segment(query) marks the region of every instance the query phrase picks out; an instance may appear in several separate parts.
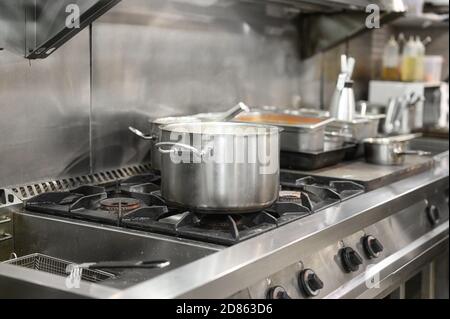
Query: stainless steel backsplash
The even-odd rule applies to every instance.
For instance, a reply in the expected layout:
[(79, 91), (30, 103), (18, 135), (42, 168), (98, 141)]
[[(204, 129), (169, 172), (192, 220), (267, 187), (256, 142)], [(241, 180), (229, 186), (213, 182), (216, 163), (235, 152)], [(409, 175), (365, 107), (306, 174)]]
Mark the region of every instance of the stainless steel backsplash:
[(34, 181), (89, 173), (133, 164), (148, 160), (148, 145), (128, 132), (127, 127), (133, 125), (145, 131), (150, 118), (170, 115), (223, 110), (242, 100), (252, 106), (270, 105), (297, 106), (301, 96), (301, 104), (310, 107), (318, 107), (329, 100), (338, 70), (339, 54), (346, 50), (345, 45), (302, 62), (298, 58), (298, 40), (295, 29), (286, 25), (264, 26), (265, 22), (258, 24), (259, 17), (248, 24), (250, 13), (190, 7), (188, 11), (174, 11), (167, 1), (155, 0), (125, 0), (92, 25), (92, 30), (85, 30), (45, 60), (28, 61), (15, 52), (0, 51), (0, 187)]
[[(87, 29), (47, 59), (28, 61), (15, 52), (0, 51), (0, 106), (2, 113), (0, 117), (0, 187), (40, 180), (88, 173), (110, 168), (128, 165), (148, 160), (148, 145), (130, 134), (126, 127), (132, 124), (145, 130), (149, 118), (178, 114), (223, 110), (241, 100), (253, 105), (272, 104), (290, 106), (303, 89), (311, 95), (302, 78), (301, 64), (297, 58), (295, 35), (269, 36), (260, 30), (256, 31), (244, 22), (239, 12), (216, 20), (219, 12), (209, 12), (199, 7), (200, 14), (175, 14), (161, 1), (125, 0), (92, 26), (92, 37)], [(11, 35), (12, 29), (3, 28), (1, 34)]]

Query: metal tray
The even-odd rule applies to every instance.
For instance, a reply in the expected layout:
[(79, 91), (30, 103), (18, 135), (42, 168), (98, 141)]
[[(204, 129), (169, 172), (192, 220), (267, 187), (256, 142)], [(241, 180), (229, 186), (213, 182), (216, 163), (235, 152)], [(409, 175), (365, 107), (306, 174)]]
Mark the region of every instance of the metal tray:
[(280, 151), (280, 164), (281, 168), (299, 170), (314, 170), (333, 165), (337, 164), (345, 159), (346, 155), (355, 151), (358, 145), (351, 143), (346, 143), (344, 146), (336, 148), (327, 149), (323, 151), (319, 152), (294, 152)]
[[(49, 256), (37, 253), (33, 254), (27, 255), (6, 261), (4, 263), (18, 266), (22, 267), (36, 270), (48, 273), (65, 277), (69, 276), (68, 267), (74, 263)], [(96, 283), (109, 279), (116, 277), (114, 274), (99, 270), (83, 269), (81, 276), (81, 280), (89, 282)]]

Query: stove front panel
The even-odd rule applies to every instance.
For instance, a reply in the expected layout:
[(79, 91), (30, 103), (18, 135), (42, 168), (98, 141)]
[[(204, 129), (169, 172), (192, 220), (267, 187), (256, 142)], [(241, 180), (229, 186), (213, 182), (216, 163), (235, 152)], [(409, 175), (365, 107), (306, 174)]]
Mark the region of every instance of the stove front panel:
[[(427, 263), (432, 256), (448, 256), (448, 220), (449, 214), (448, 203), (444, 194), (438, 194), (426, 201), (421, 201), (391, 216), (327, 246), (312, 255), (299, 257), (298, 263), (292, 265), (241, 292), (234, 297), (248, 295), (253, 298), (267, 298), (275, 287), (284, 290), (290, 298), (382, 298), (387, 296), (413, 275), (427, 271)], [(323, 288), (315, 290), (305, 287), (304, 280), (311, 272), (317, 276), (323, 284)], [(373, 256), (373, 250), (367, 249), (367, 235), (371, 240), (375, 239), (381, 244), (382, 250)], [(430, 209), (433, 205), (439, 212), (439, 221), (430, 216)], [(357, 265), (357, 258), (343, 254), (349, 250), (360, 257), (361, 264)], [(312, 287), (320, 288), (314, 281), (314, 277), (310, 277)], [(350, 271), (345, 263), (353, 263), (354, 267)]]

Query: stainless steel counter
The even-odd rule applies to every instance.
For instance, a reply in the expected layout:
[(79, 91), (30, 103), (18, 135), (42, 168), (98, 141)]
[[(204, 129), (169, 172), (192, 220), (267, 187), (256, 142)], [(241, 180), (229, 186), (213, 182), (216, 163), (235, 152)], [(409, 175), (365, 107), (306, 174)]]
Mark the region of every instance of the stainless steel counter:
[[(225, 298), (241, 291), (290, 265), (297, 263), (305, 256), (312, 255), (332, 242), (336, 242), (420, 201), (424, 201), (436, 194), (448, 189), (448, 153), (442, 157), (434, 169), (362, 195), (301, 220), (297, 221), (216, 253), (158, 277), (130, 288), (118, 294), (119, 298), (137, 298), (145, 296), (149, 298), (175, 298), (179, 297), (194, 298)], [(446, 219), (435, 231), (439, 239), (448, 238), (448, 206)]]
[[(89, 223), (50, 218), (15, 210), (17, 244), (15, 248), (27, 253), (39, 251), (52, 253), (71, 260), (80, 261), (97, 256), (108, 258), (119, 256), (124, 259), (138, 256), (153, 257), (161, 253), (178, 261), (169, 269), (160, 273), (126, 277), (131, 280), (124, 283), (83, 284), (80, 289), (67, 289), (63, 278), (0, 263), (0, 293), (1, 297), (36, 295), (36, 291), (45, 291), (44, 296), (69, 296), (99, 298), (217, 298), (238, 297), (264, 298), (267, 288), (275, 284), (285, 286), (290, 296), (302, 298), (298, 289), (297, 274), (303, 269), (311, 267), (319, 271), (325, 285), (316, 298), (335, 298), (382, 297), (388, 294), (404, 280), (427, 267), (438, 256), (448, 254), (448, 221), (449, 153), (445, 152), (435, 157), (436, 165), (430, 170), (358, 196), (342, 203), (227, 248), (218, 246), (208, 246), (180, 239), (171, 239), (163, 236), (136, 231), (121, 230), (110, 226), (96, 226)], [(359, 240), (365, 234), (375, 234), (383, 243), (385, 250), (379, 259), (365, 259), (361, 268), (356, 272), (348, 274), (341, 271), (337, 252), (341, 247), (352, 246), (361, 251)], [(440, 220), (434, 225), (430, 225), (425, 212), (431, 203), (437, 205), (440, 211)], [(48, 222), (52, 223), (59, 232), (44, 233)], [(92, 245), (82, 244), (80, 237), (89, 234)], [(373, 289), (366, 284), (369, 277), (378, 283), (377, 289)], [(22, 291), (17, 287), (29, 287)]]

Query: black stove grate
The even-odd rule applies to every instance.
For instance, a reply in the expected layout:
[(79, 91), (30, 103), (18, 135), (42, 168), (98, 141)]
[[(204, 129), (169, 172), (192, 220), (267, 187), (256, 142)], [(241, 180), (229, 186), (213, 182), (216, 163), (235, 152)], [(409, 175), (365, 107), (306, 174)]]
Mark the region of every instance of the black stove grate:
[[(318, 211), (364, 192), (364, 187), (351, 181), (319, 179), (295, 174), (281, 173), (281, 190), (279, 200), (271, 207), (263, 211), (249, 214), (202, 214), (168, 206), (160, 194), (160, 177), (155, 174), (149, 173), (131, 177), (123, 180), (104, 183), (97, 186), (82, 186), (71, 191), (43, 193), (30, 199), (26, 202), (26, 209), (31, 211), (96, 222), (152, 232), (224, 245), (231, 245), (255, 236)], [(119, 205), (115, 205), (114, 199), (119, 201)], [(125, 205), (123, 210), (120, 201)]]

